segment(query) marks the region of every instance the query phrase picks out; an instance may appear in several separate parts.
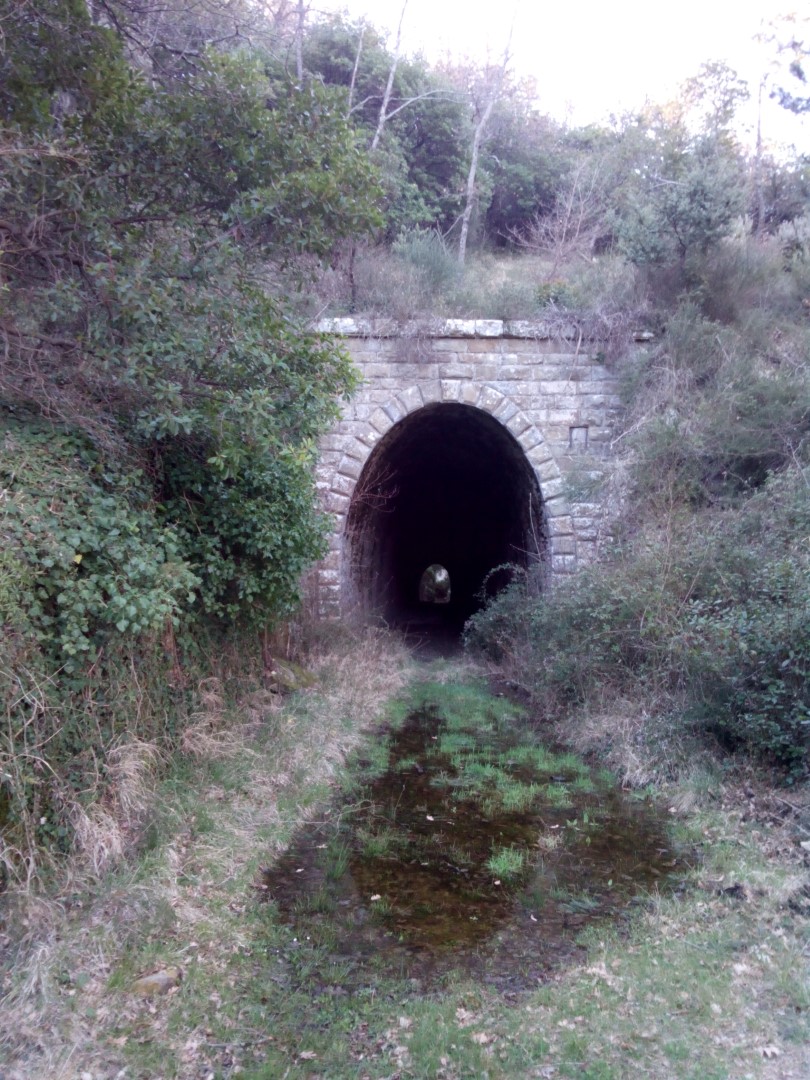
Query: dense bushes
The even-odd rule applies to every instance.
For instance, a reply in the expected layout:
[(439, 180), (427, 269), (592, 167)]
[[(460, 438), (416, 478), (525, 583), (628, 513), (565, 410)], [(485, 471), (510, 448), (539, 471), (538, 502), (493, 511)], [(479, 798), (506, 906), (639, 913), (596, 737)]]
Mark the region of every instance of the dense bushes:
[(199, 580), (184, 556), (177, 532), (155, 514), (149, 484), (142, 472), (124, 471), (116, 461), (105, 461), (86, 438), (33, 417), (7, 411), (0, 426), (0, 485), (3, 489), (2, 562), (8, 586), (0, 595), (0, 623), (18, 633), (29, 633), (53, 668), (76, 676), (112, 637), (126, 638), (159, 631), (168, 623), (176, 622), (180, 611), (190, 609)]
[(268, 283), (293, 261), (327, 257), (342, 237), (361, 234), (380, 222), (376, 173), (343, 114), (343, 99), (316, 83), (296, 87), (263, 55), (195, 50), (184, 62), (145, 71), (126, 20), (139, 12), (116, 6), (116, 31), (93, 22), (84, 2), (49, 0), (3, 11), (0, 93), (0, 242), (3, 251), (0, 376), (0, 821), (5, 827), (0, 864), (30, 865), (33, 829), (69, 843), (80, 791), (103, 794), (109, 754), (121, 739), (172, 742), (189, 707), (182, 664), (210, 639), (267, 629), (292, 610), (302, 569), (323, 551), (311, 465), (315, 438), (333, 419), (355, 380), (347, 357), (335, 345), (305, 330)]
[(670, 520), (665, 532), (660, 519), (646, 534), (624, 542), (605, 563), (588, 570), (550, 596), (538, 597), (520, 581), (473, 619), (466, 631), (468, 645), (500, 663), (537, 698), (551, 717), (575, 705), (609, 709), (611, 701), (624, 696), (655, 712), (666, 700), (673, 724), (712, 733), (730, 748), (741, 748), (785, 768), (792, 777), (803, 775), (810, 763), (810, 594), (810, 472), (794, 466), (770, 480), (740, 508), (707, 511)]

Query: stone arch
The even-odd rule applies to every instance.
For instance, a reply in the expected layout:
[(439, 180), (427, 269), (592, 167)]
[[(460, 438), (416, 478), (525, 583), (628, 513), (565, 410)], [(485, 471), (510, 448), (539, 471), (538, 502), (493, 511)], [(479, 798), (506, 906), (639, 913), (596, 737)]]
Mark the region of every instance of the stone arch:
[(572, 519), (563, 491), (564, 485), (560, 470), (541, 432), (507, 396), (491, 384), (452, 380), (439, 380), (409, 387), (393, 396), (385, 405), (378, 407), (363, 424), (354, 423), (354, 433), (343, 443), (343, 453), (331, 485), (333, 496), (330, 507), (335, 515), (335, 527), (332, 539), (332, 585), (340, 588), (344, 609), (356, 602), (350, 583), (351, 539), (346, 535), (350, 511), (359, 481), (379, 444), (399, 424), (413, 414), (432, 406), (445, 405), (466, 406), (484, 413), (504, 429), (519, 448), (535, 480), (542, 505), (548, 570), (551, 578), (574, 571), (576, 563), (576, 548)]

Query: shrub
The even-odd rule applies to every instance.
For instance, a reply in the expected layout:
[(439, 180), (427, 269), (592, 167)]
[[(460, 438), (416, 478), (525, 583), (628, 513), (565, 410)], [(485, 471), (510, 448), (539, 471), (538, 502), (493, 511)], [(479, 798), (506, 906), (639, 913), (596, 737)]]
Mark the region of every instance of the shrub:
[(705, 318), (690, 301), (680, 305), (669, 322), (665, 336), (654, 350), (624, 366), (625, 393), (631, 406), (628, 422), (632, 435), (634, 485), (638, 499), (671, 505), (681, 500), (699, 507), (751, 491), (763, 483), (770, 473), (793, 461), (802, 451), (810, 431), (810, 370), (788, 333), (775, 336), (770, 330), (753, 327), (751, 332), (722, 326)]
[(519, 580), (467, 623), (466, 645), (505, 666), (509, 677), (526, 688), (552, 718), (575, 706), (599, 709), (609, 700), (626, 695), (653, 714), (666, 699), (672, 722), (719, 737), (725, 745), (778, 765), (794, 778), (810, 765), (810, 577), (810, 475), (796, 466), (770, 478), (740, 509), (715, 510), (671, 519), (669, 531), (652, 530), (617, 549), (606, 563), (586, 570), (548, 596), (538, 598)]
[(420, 281), (428, 296), (443, 292), (456, 281), (460, 273), (460, 268), (457, 260), (447, 247), (443, 237), (436, 230), (412, 230), (404, 233), (393, 245), (392, 251), (397, 257), (416, 269)]
[(193, 602), (199, 580), (182, 553), (178, 532), (155, 516), (149, 483), (142, 472), (123, 471), (120, 464), (101, 455), (85, 436), (9, 410), (0, 413), (0, 483), (3, 489), (0, 524), (4, 552), (1, 567), (13, 562), (18, 576), (16, 583), (0, 576), (0, 623), (29, 632), (44, 655), (66, 674), (75, 674), (112, 639), (159, 632)]

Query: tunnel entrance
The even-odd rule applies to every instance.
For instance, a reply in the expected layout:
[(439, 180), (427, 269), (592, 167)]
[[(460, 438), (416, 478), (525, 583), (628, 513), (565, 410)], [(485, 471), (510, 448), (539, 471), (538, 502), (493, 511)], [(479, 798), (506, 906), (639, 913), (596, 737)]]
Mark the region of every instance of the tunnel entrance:
[[(505, 564), (544, 570), (548, 546), (541, 495), (535, 474), (519, 444), (507, 429), (482, 409), (454, 403), (425, 405), (396, 424), (373, 450), (356, 485), (347, 517), (347, 590), (354, 604), (366, 615), (379, 615), (398, 627), (461, 629), (465, 620), (481, 606), (480, 591), (491, 592), (509, 581), (509, 571), (491, 572)], [(452, 584), (445, 603), (424, 603), (424, 573), (435, 565), (445, 571)]]

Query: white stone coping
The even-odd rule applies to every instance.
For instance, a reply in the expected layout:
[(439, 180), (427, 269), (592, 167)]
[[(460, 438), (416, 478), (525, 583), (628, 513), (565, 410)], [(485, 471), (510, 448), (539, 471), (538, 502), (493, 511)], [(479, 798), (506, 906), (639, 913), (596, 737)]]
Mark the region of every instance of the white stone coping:
[[(494, 339), (501, 338), (539, 340), (577, 340), (591, 336), (574, 322), (554, 323), (536, 320), (454, 319), (429, 319), (402, 321), (389, 318), (338, 317), (320, 319), (313, 326), (314, 332), (343, 337), (382, 338), (425, 338)], [(649, 331), (640, 331), (633, 335), (635, 341), (649, 341), (655, 336)]]

